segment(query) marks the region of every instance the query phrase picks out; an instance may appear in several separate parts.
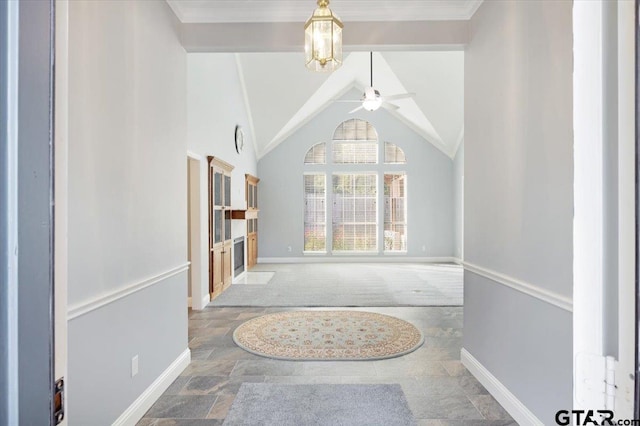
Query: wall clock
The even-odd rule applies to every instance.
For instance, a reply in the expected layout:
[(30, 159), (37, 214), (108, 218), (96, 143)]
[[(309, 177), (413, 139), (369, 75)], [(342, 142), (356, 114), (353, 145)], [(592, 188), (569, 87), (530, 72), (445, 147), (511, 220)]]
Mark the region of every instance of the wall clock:
[(240, 125), (236, 125), (235, 130), (235, 147), (238, 154), (240, 154), (242, 151), (244, 147), (244, 133)]

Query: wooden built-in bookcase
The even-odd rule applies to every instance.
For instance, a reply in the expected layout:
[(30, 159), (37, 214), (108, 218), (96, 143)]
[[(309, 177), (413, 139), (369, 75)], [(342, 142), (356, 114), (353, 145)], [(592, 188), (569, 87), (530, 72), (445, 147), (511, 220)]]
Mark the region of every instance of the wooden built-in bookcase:
[(209, 291), (212, 299), (218, 296), (231, 284), (233, 271), (232, 258), (232, 248), (231, 225), (232, 216), (231, 203), (231, 173), (234, 167), (216, 157), (208, 156), (209, 219)]
[(245, 178), (245, 190), (247, 205), (247, 209), (245, 214), (245, 218), (247, 222), (247, 270), (251, 269), (257, 262), (258, 252), (258, 186), (259, 178), (246, 173)]

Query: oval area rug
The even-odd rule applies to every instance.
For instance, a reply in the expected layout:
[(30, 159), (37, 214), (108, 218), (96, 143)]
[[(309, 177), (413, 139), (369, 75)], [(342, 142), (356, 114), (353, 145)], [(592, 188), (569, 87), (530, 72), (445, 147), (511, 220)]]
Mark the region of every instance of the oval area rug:
[(359, 311), (291, 311), (264, 315), (247, 321), (235, 329), (233, 339), (238, 346), (254, 354), (271, 358), (287, 360), (375, 360), (397, 357), (412, 352), (422, 345), (424, 340), (421, 332), (411, 323), (389, 315)]

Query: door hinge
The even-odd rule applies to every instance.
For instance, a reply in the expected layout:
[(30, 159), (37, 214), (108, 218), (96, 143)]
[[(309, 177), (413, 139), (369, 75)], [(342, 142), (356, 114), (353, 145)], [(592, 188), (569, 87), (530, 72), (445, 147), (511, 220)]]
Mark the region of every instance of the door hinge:
[(63, 421), (65, 413), (64, 412), (65, 399), (64, 390), (65, 385), (64, 382), (64, 378), (61, 378), (56, 381), (54, 385), (53, 406), (53, 412), (54, 424), (57, 425)]

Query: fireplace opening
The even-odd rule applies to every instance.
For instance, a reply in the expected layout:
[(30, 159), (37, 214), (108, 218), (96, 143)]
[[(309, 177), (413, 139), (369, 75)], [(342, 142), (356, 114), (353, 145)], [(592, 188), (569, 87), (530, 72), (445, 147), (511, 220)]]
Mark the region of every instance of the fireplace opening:
[(241, 274), (244, 270), (244, 248), (245, 236), (239, 237), (234, 239), (234, 278)]

